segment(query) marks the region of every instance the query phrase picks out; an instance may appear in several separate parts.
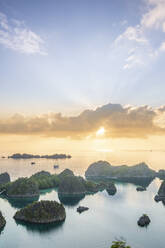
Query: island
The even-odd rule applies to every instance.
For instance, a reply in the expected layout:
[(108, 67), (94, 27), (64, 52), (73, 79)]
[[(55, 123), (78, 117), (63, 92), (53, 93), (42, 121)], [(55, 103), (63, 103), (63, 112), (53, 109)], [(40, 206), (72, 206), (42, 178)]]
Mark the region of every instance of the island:
[(35, 155), (23, 153), (24, 154), (16, 153), (10, 156), (8, 156), (8, 158), (17, 159), (37, 159), (35, 158), (40, 159), (42, 158), (47, 159), (70, 159), (71, 157), (71, 155), (61, 154), (45, 155)]
[(90, 209), (87, 207), (80, 206), (77, 208), (77, 212), (81, 213), (88, 210)]
[(112, 182), (108, 183), (108, 184), (106, 188), (107, 193), (110, 195), (115, 195), (117, 191), (117, 189), (114, 183)]
[(147, 226), (148, 226), (150, 222), (151, 222), (149, 217), (145, 214), (143, 214), (139, 219), (137, 223), (138, 225), (142, 227)]
[(55, 201), (38, 201), (40, 202), (35, 202), (31, 204), (28, 205), (15, 213), (14, 218), (14, 219), (18, 221), (22, 221), (30, 223), (39, 224), (45, 224), (59, 222), (64, 221), (66, 217), (66, 214), (65, 209), (63, 205)]
[(92, 180), (105, 180), (109, 179), (123, 182), (128, 182), (136, 184), (142, 186), (148, 186), (152, 180), (156, 177), (156, 172), (148, 167), (148, 165), (143, 162), (132, 166), (122, 165), (118, 166), (114, 166), (110, 164), (106, 161), (97, 161), (99, 162), (92, 163), (88, 168), (85, 173), (86, 178)]
[(142, 191), (146, 191), (146, 188), (141, 186), (140, 186), (136, 188), (136, 190), (142, 192)]
[(1, 174), (0, 175), (0, 185), (5, 184), (10, 182), (10, 175), (6, 172)]
[(0, 230), (2, 230), (6, 224), (6, 221), (1, 212), (0, 210)]

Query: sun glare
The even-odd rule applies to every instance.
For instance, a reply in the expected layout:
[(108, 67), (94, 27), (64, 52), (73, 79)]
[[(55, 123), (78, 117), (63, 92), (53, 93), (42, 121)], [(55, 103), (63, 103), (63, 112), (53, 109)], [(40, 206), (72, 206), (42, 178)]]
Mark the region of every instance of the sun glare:
[(96, 132), (96, 136), (103, 136), (105, 134), (105, 130), (104, 127), (102, 127)]

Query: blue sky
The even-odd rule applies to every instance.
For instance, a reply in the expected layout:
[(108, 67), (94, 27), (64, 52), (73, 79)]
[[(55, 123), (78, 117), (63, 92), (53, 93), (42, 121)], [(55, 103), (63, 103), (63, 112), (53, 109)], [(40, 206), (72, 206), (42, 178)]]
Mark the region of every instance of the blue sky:
[(90, 109), (110, 102), (115, 103), (137, 105), (145, 104), (156, 107), (164, 104), (164, 96), (165, 86), (164, 79), (165, 73), (164, 69), (165, 57), (165, 0), (117, 0), (113, 1), (107, 0), (38, 0), (0, 0), (0, 92), (1, 114), (22, 113), (45, 113), (51, 111), (69, 114), (76, 114), (85, 109)]

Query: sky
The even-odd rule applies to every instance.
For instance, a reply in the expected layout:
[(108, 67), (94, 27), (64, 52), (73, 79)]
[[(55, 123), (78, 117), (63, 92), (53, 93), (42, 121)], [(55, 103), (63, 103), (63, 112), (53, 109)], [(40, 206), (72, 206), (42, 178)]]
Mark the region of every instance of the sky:
[(62, 139), (67, 138), (76, 140), (101, 138), (114, 139), (142, 139), (144, 144), (148, 138), (153, 140), (153, 136), (161, 139), (165, 132), (165, 114), (164, 99), (165, 85), (164, 81), (165, 73), (164, 67), (165, 61), (165, 0), (117, 0), (113, 1), (107, 0), (27, 0), (0, 0), (0, 129), (0, 135), (6, 142), (7, 148), (11, 135), (17, 139), (22, 138), (24, 145), (27, 138), (32, 136)]

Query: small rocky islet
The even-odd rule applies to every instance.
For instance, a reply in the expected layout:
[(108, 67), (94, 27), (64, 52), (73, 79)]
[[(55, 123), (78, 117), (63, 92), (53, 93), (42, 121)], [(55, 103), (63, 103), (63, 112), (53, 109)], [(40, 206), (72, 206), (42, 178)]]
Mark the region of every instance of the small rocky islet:
[(147, 216), (149, 215), (143, 214), (139, 219), (137, 223), (139, 226), (143, 227), (147, 227), (150, 223), (151, 221), (149, 217)]
[(66, 217), (66, 214), (65, 209), (63, 205), (55, 201), (38, 201), (40, 202), (35, 202), (31, 204), (30, 204), (23, 208), (17, 211), (14, 216), (14, 219), (18, 221), (22, 221), (37, 224), (45, 224), (59, 222), (64, 221)]

